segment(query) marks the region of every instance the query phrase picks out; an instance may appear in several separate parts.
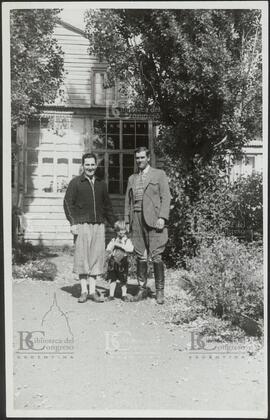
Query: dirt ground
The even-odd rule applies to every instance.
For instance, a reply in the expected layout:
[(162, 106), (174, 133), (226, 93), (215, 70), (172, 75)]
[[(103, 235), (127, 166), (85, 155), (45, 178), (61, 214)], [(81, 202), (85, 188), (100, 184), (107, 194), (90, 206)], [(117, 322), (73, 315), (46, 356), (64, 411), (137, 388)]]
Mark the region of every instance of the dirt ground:
[[(82, 305), (76, 302), (81, 290), (72, 273), (72, 256), (61, 255), (51, 259), (57, 266), (57, 276), (53, 282), (24, 279), (14, 280), (13, 292), (14, 330), (14, 408), (28, 410), (91, 410), (118, 409), (185, 410), (237, 410), (260, 411), (265, 408), (265, 384), (264, 363), (262, 351), (253, 357), (239, 350), (232, 353), (220, 350), (216, 353), (191, 349), (191, 333), (182, 326), (174, 326), (165, 322), (164, 307), (157, 305), (153, 297), (139, 303), (123, 302), (119, 299), (101, 304), (88, 301)], [(45, 337), (60, 345), (54, 352), (49, 344), (40, 340)], [(104, 292), (108, 286), (103, 279), (99, 284), (100, 290)], [(135, 282), (131, 278), (129, 291), (134, 292)], [(170, 276), (167, 276), (166, 290), (170, 290)], [(149, 284), (153, 288), (153, 279)]]

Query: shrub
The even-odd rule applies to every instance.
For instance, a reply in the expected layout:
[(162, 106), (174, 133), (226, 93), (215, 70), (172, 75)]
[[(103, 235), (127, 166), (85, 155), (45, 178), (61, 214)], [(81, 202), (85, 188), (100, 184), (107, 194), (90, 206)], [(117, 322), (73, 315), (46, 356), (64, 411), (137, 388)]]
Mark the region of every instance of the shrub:
[(35, 246), (28, 242), (23, 242), (21, 243), (17, 243), (15, 247), (13, 247), (12, 252), (12, 270), (13, 278), (31, 278), (35, 279), (48, 280), (50, 281), (54, 279), (56, 274), (56, 266), (46, 258), (57, 256), (57, 254), (53, 253), (47, 248), (40, 245)]
[(29, 261), (24, 264), (18, 265), (14, 265), (12, 270), (13, 278), (30, 278), (36, 280), (53, 281), (56, 275), (57, 271), (56, 265), (47, 260), (36, 260), (32, 261)]
[(262, 239), (263, 218), (262, 203), (262, 174), (253, 174), (245, 178), (241, 177), (234, 183), (230, 183), (225, 170), (221, 171), (217, 164), (205, 166), (197, 162), (193, 162), (193, 170), (192, 175), (185, 172), (186, 168), (181, 166), (182, 162), (174, 162), (167, 158), (166, 165), (170, 181), (170, 187), (172, 196), (170, 216), (168, 225), (169, 239), (164, 255), (166, 263), (170, 267), (186, 266), (186, 259), (196, 255), (201, 243), (207, 241), (209, 246), (216, 237), (222, 235), (238, 237), (245, 240)]
[[(248, 247), (241, 243), (235, 238), (229, 238), (221, 237), (214, 240), (211, 245), (201, 245), (198, 255), (188, 261), (187, 267), (186, 278), (192, 294), (195, 298), (198, 305), (201, 305), (218, 317), (228, 320), (232, 323), (254, 331), (254, 335), (261, 333), (261, 322), (263, 318), (263, 297), (262, 250)], [(249, 326), (253, 321), (253, 327)]]
[(51, 252), (49, 248), (46, 248), (42, 245), (33, 245), (29, 242), (20, 242), (22, 243), (17, 243), (12, 249), (12, 264), (16, 264), (18, 265), (26, 263), (28, 261), (33, 261), (44, 258), (56, 256), (58, 255), (52, 252)]

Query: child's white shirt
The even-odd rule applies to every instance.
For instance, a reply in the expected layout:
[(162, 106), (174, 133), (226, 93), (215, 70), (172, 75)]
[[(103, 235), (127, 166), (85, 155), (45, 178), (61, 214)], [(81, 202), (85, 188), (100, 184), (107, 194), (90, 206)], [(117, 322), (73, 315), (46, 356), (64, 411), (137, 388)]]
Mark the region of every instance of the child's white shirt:
[(106, 250), (110, 252), (113, 252), (115, 248), (120, 248), (127, 253), (129, 253), (133, 252), (134, 248), (134, 247), (130, 239), (126, 237), (124, 237), (121, 239), (117, 237), (111, 240), (107, 246)]

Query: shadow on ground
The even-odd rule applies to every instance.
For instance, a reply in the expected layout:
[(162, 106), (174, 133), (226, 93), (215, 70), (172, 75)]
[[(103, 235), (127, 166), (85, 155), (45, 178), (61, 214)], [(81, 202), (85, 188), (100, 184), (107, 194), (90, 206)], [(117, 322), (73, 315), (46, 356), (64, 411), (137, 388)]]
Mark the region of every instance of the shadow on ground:
[[(60, 289), (70, 294), (75, 298), (79, 298), (81, 294), (81, 287), (79, 282), (69, 286), (60, 287), (62, 288)], [(135, 296), (138, 290), (138, 286), (136, 285), (128, 284), (127, 287), (127, 293), (133, 296)], [(107, 288), (102, 286), (97, 286), (96, 288), (99, 294), (102, 294), (106, 298), (109, 294), (109, 285)], [(115, 291), (115, 297), (117, 298), (121, 298), (121, 288), (120, 284), (117, 283), (117, 285)], [(153, 293), (149, 288), (149, 297), (153, 297)]]

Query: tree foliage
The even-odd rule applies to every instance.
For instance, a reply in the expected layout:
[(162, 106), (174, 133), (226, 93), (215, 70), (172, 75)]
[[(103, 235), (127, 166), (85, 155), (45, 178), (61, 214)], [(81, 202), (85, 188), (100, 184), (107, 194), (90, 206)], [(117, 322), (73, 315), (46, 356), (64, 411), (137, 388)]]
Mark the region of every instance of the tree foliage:
[(53, 102), (62, 81), (63, 71), (63, 54), (61, 49), (53, 35), (53, 31), (58, 18), (59, 9), (37, 9), (21, 10), (17, 9), (10, 12), (10, 43), (11, 47), (10, 51), (11, 73), (11, 102), (12, 126), (24, 123), (28, 117), (34, 113), (38, 112), (39, 107), (47, 103)]
[(89, 51), (109, 63), (108, 70), (109, 83), (113, 83), (116, 78), (126, 82), (129, 88), (134, 108), (142, 107), (147, 110), (158, 110), (161, 127), (158, 151), (177, 157), (181, 156), (185, 162), (193, 162), (194, 156), (199, 155), (203, 161), (208, 162), (216, 155), (222, 156), (229, 150), (238, 156), (244, 143), (260, 133), (261, 125), (261, 29), (259, 10), (241, 10), (135, 9), (93, 9), (85, 12), (86, 30), (90, 43)]

